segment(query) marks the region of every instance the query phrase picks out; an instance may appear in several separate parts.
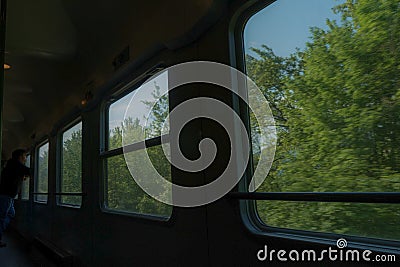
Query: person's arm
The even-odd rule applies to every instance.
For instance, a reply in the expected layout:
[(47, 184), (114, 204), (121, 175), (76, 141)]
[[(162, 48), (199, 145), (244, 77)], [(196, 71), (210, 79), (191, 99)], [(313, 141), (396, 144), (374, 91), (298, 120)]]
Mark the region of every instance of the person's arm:
[(29, 179), (30, 177), (31, 169), (25, 166), (22, 167), (24, 167), (23, 170), (23, 180)]

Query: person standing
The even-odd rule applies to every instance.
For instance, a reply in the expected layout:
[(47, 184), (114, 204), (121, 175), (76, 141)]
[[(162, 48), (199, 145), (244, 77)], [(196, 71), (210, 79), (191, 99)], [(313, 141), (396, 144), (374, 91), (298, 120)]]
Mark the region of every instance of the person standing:
[(0, 188), (0, 247), (4, 247), (7, 245), (2, 240), (2, 235), (4, 231), (7, 227), (10, 221), (15, 215), (14, 203), (14, 199), (18, 193), (21, 187), (22, 181), (30, 177), (30, 168), (25, 166), (26, 160), (26, 151), (22, 149), (18, 149), (12, 152), (12, 158), (8, 160), (5, 167), (1, 173)]

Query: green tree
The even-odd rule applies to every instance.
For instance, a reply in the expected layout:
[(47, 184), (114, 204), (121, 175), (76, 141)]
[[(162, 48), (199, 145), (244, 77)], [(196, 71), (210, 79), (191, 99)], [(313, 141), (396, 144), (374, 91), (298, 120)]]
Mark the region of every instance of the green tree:
[[(36, 189), (35, 191), (39, 193), (48, 193), (48, 158), (49, 160), (48, 153), (48, 143), (39, 148), (38, 173), (38, 184), (36, 185)], [(46, 202), (49, 196), (45, 195), (36, 195), (36, 200)]]
[[(124, 155), (119, 155), (107, 159), (107, 206), (110, 208), (123, 211), (157, 215), (170, 216), (172, 207), (155, 200), (144, 192), (135, 182), (130, 173), (125, 161)], [(109, 136), (109, 146), (115, 148), (123, 146), (122, 141), (122, 135), (124, 132), (124, 145), (143, 141), (145, 137), (145, 132), (147, 139), (160, 136), (162, 125), (168, 114), (168, 96), (160, 97), (160, 89), (158, 85), (154, 83), (154, 90), (152, 94), (154, 101), (143, 101), (149, 108), (153, 107), (149, 120), (151, 122), (145, 127), (141, 124), (139, 119), (128, 118), (119, 126), (111, 130)], [(170, 166), (168, 161), (165, 157), (161, 145), (147, 148), (147, 152), (154, 166), (161, 175), (166, 179), (171, 180)], [(149, 171), (144, 165), (140, 164), (144, 159), (139, 156), (137, 152), (133, 151), (126, 154), (130, 161), (134, 161), (138, 167), (133, 170), (136, 176), (135, 178), (140, 179), (145, 182)]]
[[(340, 23), (327, 20), (328, 29), (311, 28), (311, 41), (307, 44), (306, 49), (287, 58), (277, 57), (267, 46), (260, 50), (254, 49), (256, 57), (247, 56), (248, 74), (259, 84), (270, 102), (278, 124), (282, 125), (282, 130), (278, 128), (279, 140), (275, 162), (268, 178), (260, 190), (265, 191), (358, 192), (395, 192), (400, 190), (399, 162), (400, 98), (399, 82), (400, 32), (399, 0), (380, 0), (376, 1), (360, 0), (349, 0), (333, 9), (342, 16)], [(399, 208), (395, 205), (336, 203), (314, 203), (258, 202), (258, 209), (261, 217), (271, 225), (291, 228), (373, 236), (399, 239), (398, 226), (400, 219), (398, 215)]]
[[(61, 192), (74, 193), (82, 192), (82, 129), (77, 130), (72, 132), (70, 137), (63, 140), (62, 163), (62, 173), (61, 188)], [(65, 204), (76, 205), (81, 205), (82, 196), (61, 196), (61, 202)]]

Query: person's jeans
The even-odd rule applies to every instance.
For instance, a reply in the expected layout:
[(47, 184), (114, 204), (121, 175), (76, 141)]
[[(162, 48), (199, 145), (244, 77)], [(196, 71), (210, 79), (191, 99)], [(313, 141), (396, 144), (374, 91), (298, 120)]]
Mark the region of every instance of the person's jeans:
[(10, 219), (14, 217), (15, 215), (14, 203), (14, 199), (8, 196), (2, 195), (0, 195), (0, 240), (2, 239), (2, 235), (4, 231), (7, 227), (10, 222)]

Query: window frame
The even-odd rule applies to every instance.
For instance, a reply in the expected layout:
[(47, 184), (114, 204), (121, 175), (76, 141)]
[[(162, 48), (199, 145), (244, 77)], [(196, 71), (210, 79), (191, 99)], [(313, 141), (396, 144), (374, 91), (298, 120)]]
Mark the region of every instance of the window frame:
[[(229, 198), (238, 200), (241, 217), (248, 231), (257, 236), (273, 237), (323, 244), (331, 244), (335, 243), (337, 239), (345, 237), (356, 243), (351, 247), (363, 249), (371, 249), (382, 252), (392, 252), (397, 253), (400, 246), (400, 241), (350, 235), (303, 230), (299, 230), (269, 226), (261, 220), (258, 214), (256, 204), (257, 200), (269, 201), (273, 200), (292, 201), (296, 200), (301, 201), (334, 202), (324, 199), (323, 192), (308, 192), (310, 195), (299, 193), (287, 194), (287, 192), (276, 193), (271, 192), (255, 193), (249, 193), (247, 190), (254, 167), (250, 156), (250, 163), (243, 177), (240, 181), (236, 190), (228, 194)], [(278, 0), (269, 0), (259, 1), (253, 0), (243, 4), (231, 18), (229, 30), (230, 58), (231, 66), (236, 68), (246, 74), (246, 69), (244, 43), (244, 31), (248, 21), (257, 13)], [(355, 196), (359, 193), (354, 192), (353, 196), (358, 197), (354, 202), (360, 199), (367, 202), (359, 202), (362, 203), (381, 203), (378, 199), (386, 196), (394, 203), (400, 204), (400, 192), (383, 192), (379, 194), (367, 196)], [(250, 129), (250, 120), (248, 107), (239, 106), (240, 114), (249, 131)], [(349, 196), (339, 196), (334, 203), (350, 203), (345, 201), (351, 194), (350, 192)], [(338, 196), (340, 193), (331, 193)], [(372, 202), (374, 198), (376, 202)]]
[[(31, 184), (30, 180), (34, 177), (29, 177), (28, 184), (29, 188), (28, 189), (28, 197), (27, 199), (23, 198), (23, 195), (24, 181), (22, 182), (19, 196), (19, 200), (25, 202), (29, 202), (30, 200), (30, 196)], [(32, 165), (32, 153), (31, 151), (27, 151), (26, 155), (27, 159), (29, 156), (29, 166), (33, 166)], [(30, 168), (32, 167), (28, 167)]]
[(108, 187), (107, 160), (112, 157), (123, 155), (123, 149), (128, 147), (130, 153), (136, 151), (146, 148), (149, 148), (161, 145), (161, 136), (147, 139), (143, 142), (136, 142), (127, 146), (122, 146), (117, 148), (109, 149), (109, 118), (110, 106), (136, 90), (152, 76), (165, 68), (164, 64), (157, 64), (141, 75), (123, 82), (121, 85), (113, 89), (111, 94), (102, 102), (101, 106), (100, 149), (99, 158), (101, 163), (100, 188), (100, 208), (102, 212), (117, 215), (124, 216), (162, 223), (170, 223), (174, 213), (173, 205), (171, 213), (168, 217), (160, 215), (125, 211), (112, 209), (107, 207), (107, 195), (106, 191)]
[[(83, 167), (82, 163), (83, 159), (83, 134), (84, 124), (81, 115), (67, 124), (58, 131), (57, 138), (57, 165), (56, 170), (57, 168), (56, 191), (56, 206), (77, 209), (81, 209), (83, 203), (83, 199), (84, 193), (82, 192), (83, 184)], [(62, 182), (63, 174), (62, 176), (63, 168), (63, 137), (64, 133), (79, 124), (81, 124), (82, 137), (81, 144), (81, 185), (81, 192), (62, 192), (61, 185), (62, 187)], [(68, 194), (78, 197), (79, 195), (81, 198), (81, 205), (75, 205), (61, 202), (61, 196), (65, 195)]]
[[(46, 205), (48, 206), (50, 193), (49, 192), (49, 169), (48, 167), (47, 180), (48, 185), (46, 193), (41, 193), (37, 192), (39, 183), (38, 184), (39, 174), (39, 158), (40, 158), (39, 154), (40, 148), (47, 144), (48, 144), (48, 151), (49, 155), (48, 162), (48, 166), (49, 168), (50, 150), (50, 139), (51, 138), (47, 137), (40, 142), (35, 146), (35, 155), (34, 168), (35, 166), (34, 175), (34, 179), (33, 194), (33, 202), (37, 204)], [(40, 195), (46, 195), (48, 200), (44, 201), (40, 201), (36, 198)]]

